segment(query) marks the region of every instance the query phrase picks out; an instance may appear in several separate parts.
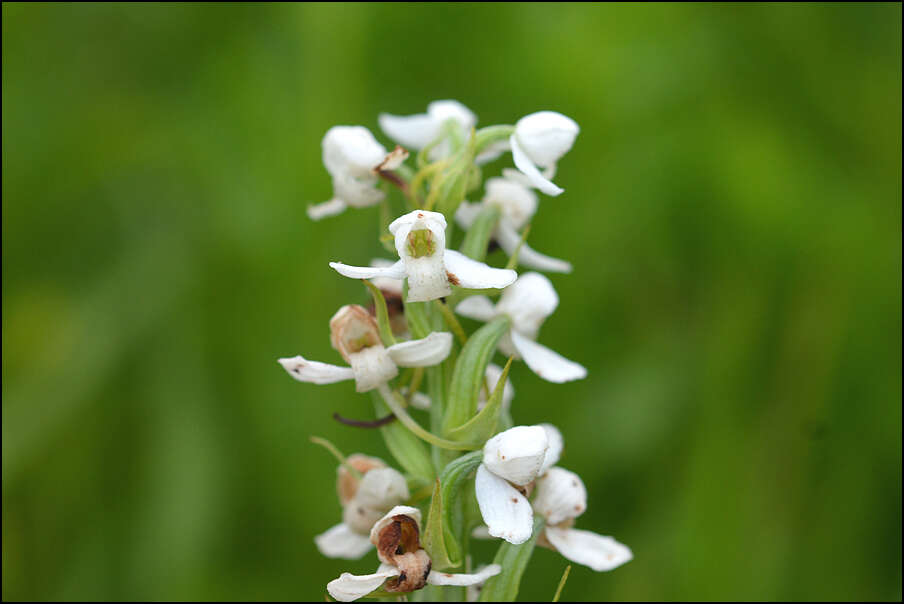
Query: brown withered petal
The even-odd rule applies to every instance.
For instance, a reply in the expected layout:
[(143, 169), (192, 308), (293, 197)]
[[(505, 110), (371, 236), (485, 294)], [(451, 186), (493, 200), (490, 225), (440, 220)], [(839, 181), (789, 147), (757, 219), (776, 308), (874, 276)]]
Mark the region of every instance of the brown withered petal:
[(349, 355), (360, 351), (365, 348), (381, 344), (378, 327), (374, 317), (370, 315), (365, 308), (359, 305), (346, 305), (339, 309), (330, 320), (331, 342), (333, 348), (337, 350), (347, 362), (351, 362)]
[(384, 589), (389, 592), (409, 592), (421, 589), (425, 586), (432, 567), (432, 563), (426, 551), (422, 549), (416, 551), (395, 556), (396, 567), (400, 570), (400, 575), (387, 581), (384, 585)]
[[(359, 487), (359, 481), (344, 465), (340, 465), (337, 470), (337, 492), (340, 502), (343, 507), (353, 498)], [(381, 459), (360, 454), (351, 454), (346, 460), (347, 463), (363, 475), (372, 469), (386, 467), (386, 465)]]

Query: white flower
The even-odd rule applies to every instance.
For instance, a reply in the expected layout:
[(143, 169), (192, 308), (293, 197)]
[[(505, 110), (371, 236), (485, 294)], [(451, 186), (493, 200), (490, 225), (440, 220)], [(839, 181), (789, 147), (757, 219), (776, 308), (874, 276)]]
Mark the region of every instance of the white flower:
[(372, 545), (369, 538), (371, 528), (387, 511), (409, 498), (407, 483), (403, 475), (393, 468), (386, 467), (383, 461), (377, 458), (356, 454), (348, 457), (345, 461), (364, 475), (360, 481), (348, 471), (344, 465), (340, 465), (337, 472), (337, 489), (343, 509), (343, 522), (315, 537), (315, 543), (322, 554), (334, 558), (356, 559), (361, 557), (369, 551)]
[(381, 341), (376, 321), (363, 307), (356, 305), (345, 305), (330, 320), (331, 344), (351, 366), (344, 367), (308, 360), (301, 356), (279, 359), (280, 363), (292, 377), (299, 381), (320, 384), (328, 384), (350, 379), (355, 379), (357, 392), (367, 392), (398, 376), (398, 367), (423, 367), (435, 365), (447, 357), (452, 347), (452, 335), (447, 332), (433, 332), (423, 339), (406, 341), (385, 348)]
[(487, 441), (483, 450), (483, 462), (478, 466), (475, 482), (475, 492), (481, 514), (491, 536), (501, 538), (513, 544), (523, 543), (531, 537), (533, 522), (533, 511), (524, 493), (516, 487), (526, 487), (559, 459), (562, 447), (562, 439), (557, 430), (548, 424), (533, 426), (517, 426), (496, 435)]
[(537, 482), (536, 494), (533, 504), (534, 510), (546, 518), (546, 525), (543, 536), (551, 546), (569, 560), (589, 567), (597, 572), (611, 570), (631, 560), (633, 556), (631, 550), (611, 537), (599, 535), (592, 532), (571, 528), (573, 521), (585, 511), (587, 498), (586, 490), (580, 478), (574, 473), (559, 467), (551, 467)]
[[(519, 232), (530, 220), (536, 212), (538, 203), (536, 194), (524, 184), (509, 178), (490, 178), (486, 184), (486, 193), (480, 204), (473, 204), (465, 201), (460, 204), (455, 215), (456, 221), (464, 228), (468, 229), (485, 206), (496, 206), (500, 208), (501, 215), (493, 234), (493, 238), (510, 257), (514, 254), (521, 240)], [(518, 253), (518, 264), (541, 271), (568, 273), (572, 270), (571, 264), (566, 261), (546, 256), (534, 250), (524, 242)]]
[[(550, 111), (540, 111), (521, 118), (516, 124), (514, 133), (509, 140), (515, 164), (519, 171), (525, 175), (530, 184), (548, 195), (556, 196), (565, 191), (549, 180), (554, 176), (556, 163), (572, 146), (579, 131), (577, 122), (559, 113)], [(544, 168), (542, 175), (538, 168)]]
[(360, 126), (334, 126), (326, 134), (322, 142), (323, 158), (324, 165), (332, 177), (334, 196), (330, 201), (308, 207), (308, 214), (311, 219), (316, 220), (340, 213), (348, 207), (362, 208), (377, 204), (385, 197), (384, 193), (376, 187), (379, 179), (378, 174), (379, 169), (390, 170), (396, 168), (407, 156), (407, 152), (398, 147), (390, 153), (378, 142), (367, 128)]
[(381, 563), (375, 574), (358, 576), (345, 572), (326, 586), (329, 593), (337, 601), (348, 602), (365, 596), (381, 586), (388, 592), (406, 593), (423, 588), (426, 584), (439, 585), (467, 586), (480, 583), (502, 571), (501, 567), (495, 563), (474, 574), (457, 574), (432, 571), (430, 558), (420, 545), (419, 539), (421, 514), (417, 507), (397, 506), (375, 523), (370, 533), (370, 542), (375, 546)]
[(559, 383), (585, 378), (587, 373), (584, 367), (535, 342), (541, 324), (558, 306), (558, 297), (550, 281), (540, 273), (530, 272), (521, 275), (516, 282), (505, 290), (495, 306), (487, 296), (470, 296), (457, 305), (455, 311), (464, 316), (478, 320), (487, 321), (497, 316), (506, 315), (512, 320), (512, 328), (500, 341), (499, 348), (505, 354), (522, 358), (533, 372), (545, 380)]
[(504, 288), (516, 280), (517, 276), (514, 270), (492, 268), (484, 263), (473, 260), (458, 252), (446, 249), (445, 244), (446, 221), (441, 213), (422, 210), (416, 210), (398, 218), (389, 225), (389, 231), (394, 235), (396, 248), (401, 260), (388, 267), (360, 267), (347, 265), (339, 262), (331, 262), (330, 266), (342, 275), (357, 279), (370, 279), (378, 277), (385, 277), (398, 280), (408, 278), (408, 293), (407, 302), (418, 302), (441, 298), (450, 294), (452, 285), (475, 289)]
[[(419, 150), (427, 146), (441, 135), (445, 122), (451, 122), (459, 131), (460, 137), (464, 138), (477, 122), (477, 116), (461, 103), (453, 100), (440, 100), (429, 103), (426, 113), (406, 116), (399, 116), (383, 113), (379, 115), (378, 121), (381, 128), (389, 137), (408, 148)], [(429, 154), (429, 160), (434, 161), (447, 157), (451, 150), (448, 140), (444, 140), (433, 148)]]

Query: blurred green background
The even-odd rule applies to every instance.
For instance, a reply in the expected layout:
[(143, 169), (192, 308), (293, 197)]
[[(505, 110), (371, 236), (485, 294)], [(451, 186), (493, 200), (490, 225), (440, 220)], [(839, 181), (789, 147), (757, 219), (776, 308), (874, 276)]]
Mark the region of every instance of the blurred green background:
[[(481, 124), (510, 123), (535, 110), (554, 109), (574, 118), (583, 130), (556, 177), (566, 194), (543, 200), (530, 237), (536, 249), (574, 261), (574, 275), (553, 277), (562, 304), (543, 329), (540, 341), (589, 367), (590, 378), (563, 386), (542, 382), (519, 363), (513, 371), (516, 422), (554, 421), (567, 437), (562, 465), (582, 475), (591, 497), (578, 526), (614, 536), (633, 547), (635, 561), (609, 574), (575, 566), (563, 599), (901, 599), (901, 5), (571, 5), (567, 4), (33, 5), (3, 3), (2, 594), (5, 599), (322, 599), (325, 583), (343, 571), (373, 572), (375, 557), (352, 563), (319, 557), (311, 538), (339, 521), (332, 458), (306, 440), (311, 433), (389, 459), (378, 434), (337, 425), (329, 414), (370, 417), (370, 401), (348, 383), (323, 387), (294, 383), (274, 361), (295, 354), (334, 363), (326, 321), (341, 304), (366, 300), (360, 284), (333, 274), (327, 261), (365, 262), (379, 253), (376, 209), (355, 211), (315, 224), (306, 218), (305, 205), (329, 199), (332, 185), (320, 161), (320, 138), (334, 124), (364, 124), (380, 138), (378, 112), (419, 113), (433, 99), (456, 98), (477, 112)], [(534, 556), (522, 587), (521, 599), (550, 599), (566, 562), (543, 549)], [(489, 175), (512, 163), (509, 155), (491, 166)]]

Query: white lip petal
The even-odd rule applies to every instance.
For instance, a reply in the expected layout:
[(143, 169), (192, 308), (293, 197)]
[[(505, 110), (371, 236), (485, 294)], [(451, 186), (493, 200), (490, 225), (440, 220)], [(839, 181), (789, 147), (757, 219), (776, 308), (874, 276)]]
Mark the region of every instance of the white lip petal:
[(540, 426), (515, 426), (496, 435), (486, 442), (483, 449), (483, 463), (496, 475), (516, 485), (524, 486), (536, 479), (542, 466), (548, 446), (546, 431)]
[(334, 599), (341, 602), (350, 602), (365, 596), (380, 587), (386, 579), (397, 576), (401, 573), (398, 569), (387, 568), (387, 570), (369, 575), (356, 576), (346, 572), (341, 574), (339, 578), (335, 579), (327, 584), (327, 590)]
[(516, 282), (504, 291), (497, 305), (497, 309), (500, 314), (505, 314), (511, 317), (514, 330), (535, 339), (541, 325), (555, 310), (559, 301), (558, 296), (549, 279), (545, 276), (536, 272), (528, 272), (519, 276)]
[(428, 574), (427, 583), (439, 586), (467, 586), (479, 584), (500, 573), (502, 569), (500, 565), (496, 564), (492, 564), (473, 574), (457, 574), (432, 571)]
[(334, 198), (330, 200), (319, 204), (309, 205), (307, 208), (308, 217), (312, 220), (319, 220), (328, 217), (340, 214), (347, 208), (347, 204), (342, 199)]
[(329, 265), (340, 274), (347, 277), (357, 279), (370, 279), (380, 277), (395, 279), (404, 279), (405, 273), (403, 262), (400, 260), (387, 267), (361, 267), (348, 265), (338, 262), (330, 262)]
[(510, 257), (518, 249), (518, 264), (532, 269), (549, 272), (568, 273), (572, 272), (572, 265), (566, 261), (541, 254), (529, 246), (526, 242), (517, 247), (521, 241), (521, 236), (509, 223), (501, 223), (496, 227), (495, 238), (501, 247)]
[(389, 355), (396, 364), (405, 367), (423, 367), (435, 365), (445, 359), (450, 353), (453, 340), (452, 334), (448, 332), (432, 332), (425, 338), (396, 344), (388, 348)]
[(560, 431), (553, 425), (548, 423), (539, 424), (545, 430), (548, 442), (548, 446), (542, 467), (539, 474), (542, 475), (559, 461), (564, 447), (564, 440)]
[(545, 517), (549, 526), (557, 525), (566, 520), (573, 519), (579, 516), (586, 510), (587, 500), (586, 489), (580, 477), (574, 473), (559, 467), (552, 467), (537, 481), (535, 495), (532, 504), (536, 512)]
[(553, 183), (542, 175), (538, 169), (518, 144), (516, 137), (512, 134), (510, 141), (514, 163), (518, 169), (526, 176), (532, 185), (544, 193), (551, 196), (559, 196), (564, 190)]
[(354, 371), (349, 367), (344, 367), (308, 360), (299, 355), (291, 358), (284, 358), (277, 360), (289, 374), (298, 381), (319, 384), (329, 384), (355, 378)]
[(519, 354), (531, 370), (541, 378), (554, 383), (562, 383), (585, 378), (588, 370), (581, 365), (569, 360), (548, 348), (519, 334), (515, 331), (511, 331), (511, 341)]
[(490, 321), (496, 314), (495, 304), (486, 296), (480, 295), (474, 295), (465, 299), (455, 307), (455, 312), (463, 316), (480, 321)]
[(593, 532), (575, 529), (561, 529), (547, 526), (545, 535), (549, 541), (563, 556), (572, 561), (589, 567), (598, 572), (611, 570), (629, 561), (633, 558), (631, 550), (611, 537), (599, 535)]
[(367, 392), (394, 378), (398, 375), (398, 368), (391, 358), (386, 349), (381, 345), (366, 347), (359, 351), (348, 355), (348, 359), (352, 367), (356, 383), (356, 392)]
[(434, 118), (426, 114), (418, 114), (407, 116), (403, 116), (381, 113), (378, 117), (378, 122), (380, 127), (386, 135), (404, 146), (419, 150), (426, 146), (438, 135), (441, 124)]
[(501, 538), (513, 544), (523, 543), (531, 536), (533, 525), (533, 512), (527, 499), (505, 480), (496, 475), (488, 469), (484, 463), (478, 467), (475, 482), (475, 492), (481, 514), (491, 536)]
[(446, 250), (444, 259), (446, 269), (449, 275), (449, 280), (452, 284), (471, 289), (505, 288), (517, 279), (517, 274), (514, 270), (493, 268), (481, 262), (476, 261), (454, 250)]
[(373, 547), (367, 535), (362, 535), (354, 531), (345, 524), (341, 523), (332, 527), (314, 538), (316, 546), (323, 555), (331, 558), (354, 559), (359, 559), (367, 553)]

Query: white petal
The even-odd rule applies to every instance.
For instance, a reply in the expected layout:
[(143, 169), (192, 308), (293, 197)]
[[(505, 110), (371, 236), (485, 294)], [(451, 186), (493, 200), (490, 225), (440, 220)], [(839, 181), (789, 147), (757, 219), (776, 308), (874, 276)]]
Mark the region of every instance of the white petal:
[(369, 172), (366, 176), (357, 177), (343, 173), (334, 175), (333, 180), (334, 196), (341, 199), (350, 207), (361, 208), (373, 206), (385, 198), (385, 192), (377, 188), (378, 178)]
[(311, 220), (319, 220), (328, 217), (340, 214), (347, 208), (347, 204), (342, 199), (334, 198), (330, 200), (316, 205), (309, 205), (307, 208), (307, 214)]
[(564, 190), (545, 178), (531, 160), (524, 152), (518, 144), (517, 140), (513, 134), (510, 140), (513, 158), (516, 167), (529, 179), (531, 185), (550, 196), (556, 196), (564, 192)]
[(550, 111), (542, 111), (533, 113), (522, 118), (516, 123), (514, 134), (526, 155), (530, 157), (531, 161), (542, 167), (547, 167), (553, 165), (566, 153), (570, 150), (580, 129), (575, 121), (561, 113)]
[(574, 473), (559, 467), (552, 467), (542, 476), (538, 479), (533, 504), (535, 511), (545, 517), (548, 525), (556, 525), (566, 520), (578, 517), (586, 510), (587, 500), (586, 489), (581, 479)]
[(367, 535), (362, 535), (352, 530), (346, 524), (340, 523), (314, 538), (315, 544), (323, 555), (331, 558), (358, 559), (365, 555), (373, 547)]
[(528, 186), (517, 180), (496, 177), (488, 179), (485, 186), (486, 192), (482, 202), (488, 205), (495, 205), (501, 209), (503, 220), (511, 225), (516, 229), (519, 229), (529, 222), (536, 212), (538, 204), (537, 195)]
[(446, 332), (432, 332), (426, 338), (399, 343), (389, 347), (388, 351), (390, 356), (396, 364), (405, 367), (422, 367), (431, 366), (441, 362), (448, 356), (451, 350), (453, 339), (452, 333)]
[(407, 225), (414, 225), (419, 222), (424, 222), (426, 227), (432, 230), (445, 230), (447, 226), (445, 216), (441, 213), (424, 210), (414, 210), (395, 219), (388, 227), (391, 234), (395, 235), (400, 228)]
[(542, 475), (559, 461), (564, 445), (564, 440), (560, 431), (554, 425), (547, 423), (539, 424), (546, 432), (548, 442), (548, 446), (542, 467), (539, 474)]
[(338, 262), (330, 262), (329, 265), (340, 274), (347, 277), (357, 279), (369, 279), (379, 277), (383, 277), (395, 279), (401, 279), (405, 277), (404, 265), (401, 260), (388, 267), (361, 267), (348, 265)]
[(289, 374), (298, 381), (319, 384), (329, 384), (354, 378), (354, 371), (349, 367), (343, 367), (304, 359), (301, 355), (290, 358), (284, 358), (277, 360)]
[(475, 163), (479, 166), (493, 161), (503, 154), (505, 152), (510, 150), (510, 145), (507, 139), (504, 139), (490, 144), (479, 153), (475, 159)]
[(372, 508), (383, 510), (396, 506), (407, 500), (410, 496), (405, 477), (398, 471), (391, 467), (373, 469), (365, 473), (358, 489), (353, 499), (355, 503)]
[(455, 120), (464, 131), (469, 130), (477, 124), (477, 117), (473, 112), (460, 102), (453, 100), (438, 100), (432, 102), (428, 105), (427, 112), (435, 121), (441, 124), (450, 119)]
[(409, 156), (409, 152), (405, 149), (397, 145), (384, 159), (379, 165), (373, 169), (377, 172), (397, 170)]
[(398, 368), (385, 348), (381, 345), (366, 347), (358, 352), (349, 354), (348, 359), (354, 373), (357, 392), (367, 392), (389, 381), (398, 375)]
[(378, 537), (383, 528), (392, 522), (393, 517), (399, 515), (405, 515), (414, 519), (420, 529), (421, 517), (420, 509), (409, 506), (399, 505), (394, 507), (379, 520), (374, 524), (371, 530), (370, 539), (372, 543), (378, 541)]
[(327, 590), (334, 599), (341, 602), (350, 602), (365, 596), (380, 587), (386, 579), (400, 575), (399, 569), (387, 568), (387, 570), (369, 575), (356, 576), (346, 572), (341, 574), (339, 578), (335, 579), (327, 584)]
[(494, 436), (485, 443), (483, 461), (489, 470), (498, 476), (514, 484), (524, 486), (534, 480), (539, 474), (548, 446), (546, 431), (540, 426), (516, 426)]
[(504, 291), (497, 305), (497, 311), (501, 314), (506, 314), (512, 319), (514, 330), (535, 340), (543, 321), (557, 308), (559, 300), (550, 280), (542, 274), (534, 272), (528, 272), (521, 275), (518, 280)]
[[(396, 249), (404, 264), (408, 282), (407, 302), (419, 302), (441, 298), (450, 294), (451, 290), (444, 261), (446, 220), (441, 213), (420, 210), (411, 212), (398, 218), (389, 225), (389, 230), (394, 236)], [(427, 231), (423, 235), (428, 243), (426, 249), (415, 252), (423, 255), (413, 256), (412, 238), (420, 235), (420, 231)]]
[(548, 540), (563, 556), (572, 561), (589, 567), (598, 572), (611, 570), (629, 561), (633, 558), (631, 550), (611, 537), (599, 535), (589, 531), (573, 529), (561, 529), (547, 526), (545, 534)]
[(517, 279), (517, 274), (514, 270), (493, 268), (482, 262), (476, 261), (454, 250), (446, 250), (445, 257), (445, 266), (449, 276), (449, 280), (452, 284), (471, 289), (505, 288)]
[(512, 330), (511, 334), (512, 342), (520, 355), (531, 370), (541, 378), (554, 383), (562, 383), (585, 378), (588, 370), (581, 365), (569, 360), (548, 348), (529, 339)]
[(533, 525), (533, 512), (527, 499), (506, 481), (490, 471), (484, 463), (478, 467), (475, 482), (475, 491), (482, 517), (488, 528), (489, 534), (515, 544), (523, 543), (531, 536)]
[(430, 584), (440, 586), (467, 586), (479, 584), (500, 573), (502, 569), (500, 565), (492, 563), (477, 573), (471, 574), (456, 574), (431, 571), (426, 581)]
[[(390, 293), (400, 297), (402, 294), (402, 282), (400, 278), (382, 277), (375, 277), (370, 280), (374, 286), (386, 293)], [(376, 258), (371, 260), (371, 267), (378, 268), (387, 268), (399, 263), (400, 261), (395, 262), (391, 260), (380, 258)]]
[(378, 123), (385, 134), (400, 144), (413, 149), (420, 150), (438, 136), (441, 125), (435, 118), (426, 114), (418, 114), (407, 116), (403, 116), (381, 113), (378, 117)]
[(474, 295), (465, 299), (455, 307), (455, 312), (466, 317), (482, 321), (490, 321), (496, 314), (496, 309), (494, 304), (487, 296), (479, 295)]
[(472, 529), (471, 537), (477, 539), (488, 539), (492, 538), (486, 525), (478, 525)]
[(536, 251), (525, 242), (518, 248), (521, 236), (510, 224), (501, 222), (497, 227), (494, 235), (501, 248), (510, 256), (518, 249), (518, 265), (547, 272), (568, 273), (572, 272), (572, 266), (569, 262), (542, 254)]
[(466, 230), (471, 226), (478, 215), (482, 210), (484, 206), (481, 204), (475, 203), (471, 203), (467, 201), (462, 201), (455, 213), (455, 220), (460, 226)]
[(373, 177), (372, 170), (383, 161), (387, 153), (384, 147), (378, 143), (371, 132), (363, 126), (334, 126), (327, 131), (322, 142), (323, 161), (329, 173), (333, 176), (349, 176), (354, 178), (367, 177)]

